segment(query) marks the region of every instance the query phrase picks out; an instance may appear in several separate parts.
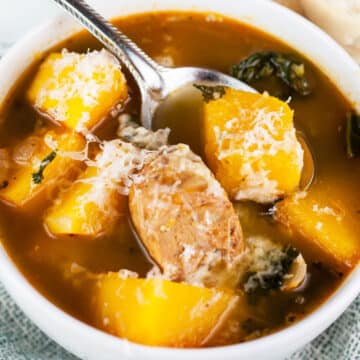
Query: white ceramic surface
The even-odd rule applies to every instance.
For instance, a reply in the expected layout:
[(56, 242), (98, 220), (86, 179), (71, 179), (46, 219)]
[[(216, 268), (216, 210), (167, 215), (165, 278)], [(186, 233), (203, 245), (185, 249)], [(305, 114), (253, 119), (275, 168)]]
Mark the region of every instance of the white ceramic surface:
[(47, 20), (52, 16), (60, 13), (61, 11), (55, 4), (48, 0), (33, 0), (29, 1), (25, 0), (0, 0), (0, 43), (11, 44), (37, 24), (38, 24)]
[[(93, 360), (128, 359), (174, 360), (251, 359), (281, 359), (303, 346), (328, 327), (346, 308), (360, 292), (360, 267), (358, 267), (331, 298), (321, 307), (302, 321), (273, 335), (242, 344), (208, 349), (182, 349), (155, 348), (137, 345), (111, 336), (86, 325), (64, 313), (49, 302), (34, 289), (19, 272), (2, 247), (0, 247), (0, 278), (13, 298), (29, 317), (46, 333), (61, 345), (81, 358)], [(342, 48), (316, 27), (301, 17), (273, 3), (263, 0), (126, 0), (109, 0), (98, 3), (98, 9), (109, 18), (139, 12), (170, 10), (188, 10), (219, 13), (263, 29), (290, 44), (318, 64), (360, 112), (360, 69)], [(2, 102), (18, 77), (38, 54), (80, 29), (67, 15), (56, 19), (30, 34), (15, 46), (0, 62), (0, 103)]]

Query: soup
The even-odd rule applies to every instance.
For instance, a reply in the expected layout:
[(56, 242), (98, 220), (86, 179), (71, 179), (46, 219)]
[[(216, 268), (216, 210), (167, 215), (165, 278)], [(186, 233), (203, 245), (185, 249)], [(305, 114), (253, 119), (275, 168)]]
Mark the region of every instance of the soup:
[(359, 158), (347, 156), (357, 148), (345, 133), (351, 131), (352, 107), (319, 68), (276, 39), (253, 28), (213, 14), (183, 13), (152, 13), (121, 18), (114, 23), (158, 62), (166, 66), (195, 66), (211, 68), (241, 76), (261, 93), (253, 95), (224, 88), (190, 87), (186, 96), (171, 100), (158, 114), (153, 133), (138, 127), (141, 100), (137, 87), (126, 71), (88, 34), (82, 33), (57, 46), (31, 66), (15, 86), (1, 113), (0, 150), (0, 206), (3, 243), (16, 264), (33, 286), (59, 307), (84, 322), (124, 338), (143, 344), (182, 347), (218, 346), (241, 342), (266, 335), (300, 320), (323, 303), (357, 264), (360, 252), (359, 229)]

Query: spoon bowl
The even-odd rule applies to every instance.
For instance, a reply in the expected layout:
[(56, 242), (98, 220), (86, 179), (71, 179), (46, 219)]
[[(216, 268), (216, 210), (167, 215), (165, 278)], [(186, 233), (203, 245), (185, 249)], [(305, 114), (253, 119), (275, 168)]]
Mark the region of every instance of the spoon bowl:
[[(171, 94), (189, 84), (205, 85), (210, 86), (221, 86), (228, 87), (249, 92), (255, 92), (257, 91), (245, 83), (215, 70), (193, 67), (167, 68), (158, 64), (152, 59), (129, 38), (99, 14), (83, 0), (53, 0), (58, 4), (78, 21), (91, 33), (116, 57), (122, 62), (132, 75), (139, 87), (142, 99), (141, 110), (141, 125), (148, 129), (152, 129), (154, 116), (160, 105), (164, 103)], [(313, 168), (315, 163), (312, 154), (306, 142), (302, 137), (302, 144), (305, 149), (305, 153), (310, 154), (309, 158)], [(301, 185), (307, 189), (311, 184), (313, 180), (313, 176), (309, 176), (309, 182)]]
[(84, 0), (53, 0), (58, 4), (78, 21), (91, 33), (115, 56), (124, 64), (134, 78), (139, 87), (142, 99), (141, 114), (141, 124), (146, 128), (151, 129), (154, 115), (159, 105), (173, 92), (187, 84), (204, 84), (210, 86), (224, 86), (251, 92), (257, 92), (245, 83), (222, 73), (214, 70), (193, 67), (169, 68), (161, 66), (154, 61), (130, 39), (89, 6)]
[[(166, 68), (158, 65), (159, 72), (163, 80), (163, 86), (161, 89), (159, 98), (154, 94), (142, 94), (143, 98), (142, 110), (141, 117), (142, 125), (147, 128), (152, 128), (153, 118), (157, 109), (171, 94), (185, 86), (188, 85), (198, 84), (210, 86), (223, 86), (254, 93), (257, 92), (256, 90), (245, 83), (225, 74), (214, 70), (194, 67)], [(147, 101), (151, 101), (148, 104)]]

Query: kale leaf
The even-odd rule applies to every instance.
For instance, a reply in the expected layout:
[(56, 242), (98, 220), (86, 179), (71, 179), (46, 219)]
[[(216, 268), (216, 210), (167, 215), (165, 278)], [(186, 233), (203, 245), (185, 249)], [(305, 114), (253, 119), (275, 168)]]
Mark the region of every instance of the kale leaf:
[(248, 284), (247, 292), (262, 291), (275, 290), (280, 288), (284, 284), (285, 276), (288, 274), (293, 263), (299, 254), (299, 251), (293, 247), (287, 244), (281, 251), (281, 256), (276, 255), (276, 260), (273, 259), (269, 264), (267, 268), (262, 271), (256, 272), (251, 272), (247, 274), (246, 284)]
[(360, 155), (360, 116), (353, 112), (348, 112), (346, 116), (347, 116), (346, 129), (346, 142), (347, 154), (349, 158), (353, 158)]
[(199, 90), (201, 91), (203, 98), (206, 103), (210, 102), (212, 100), (216, 100), (224, 96), (226, 92), (226, 90), (224, 86), (218, 86), (220, 85), (215, 86), (211, 86), (196, 84), (192, 85)]
[(32, 174), (32, 181), (36, 184), (40, 184), (44, 178), (43, 173), (46, 168), (55, 158), (57, 154), (56, 151), (53, 151), (43, 159), (40, 164), (39, 169), (38, 171)]
[(305, 66), (302, 62), (295, 59), (290, 55), (271, 51), (256, 52), (243, 60), (238, 64), (232, 66), (230, 72), (231, 75), (236, 78), (249, 84), (254, 82), (274, 75), (289, 87), (289, 89), (303, 96), (308, 96), (311, 92), (309, 83), (305, 75)]

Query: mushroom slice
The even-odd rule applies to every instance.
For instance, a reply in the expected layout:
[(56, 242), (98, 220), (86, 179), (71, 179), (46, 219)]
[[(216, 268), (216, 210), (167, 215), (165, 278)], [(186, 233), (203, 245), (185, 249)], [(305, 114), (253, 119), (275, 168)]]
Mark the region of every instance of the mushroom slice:
[(168, 147), (153, 161), (144, 167), (130, 190), (129, 205), (133, 224), (139, 236), (150, 255), (161, 268), (164, 276), (169, 279), (177, 281), (183, 281), (194, 285), (217, 286), (235, 286), (238, 280), (239, 274), (238, 268), (244, 246), (241, 225), (232, 205), (222, 187), (199, 157), (192, 153), (188, 146), (180, 144), (175, 146)]
[(300, 287), (304, 282), (306, 277), (307, 271), (307, 265), (302, 255), (300, 253), (294, 260), (290, 268), (289, 272), (285, 277), (284, 283), (281, 289), (284, 291), (291, 291), (296, 289)]

